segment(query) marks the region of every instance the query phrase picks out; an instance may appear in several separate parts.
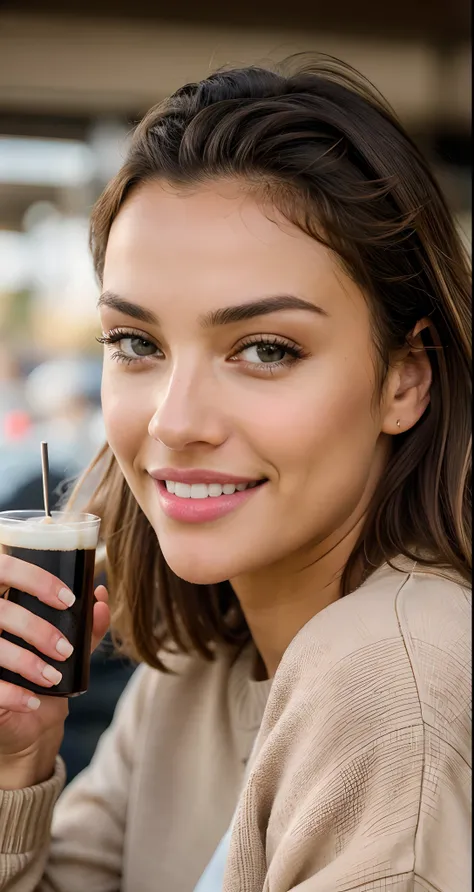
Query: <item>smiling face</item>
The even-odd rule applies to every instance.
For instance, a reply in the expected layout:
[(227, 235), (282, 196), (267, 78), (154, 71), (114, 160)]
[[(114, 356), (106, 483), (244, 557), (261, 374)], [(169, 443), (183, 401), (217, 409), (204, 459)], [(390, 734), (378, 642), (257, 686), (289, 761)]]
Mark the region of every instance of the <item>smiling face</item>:
[[(108, 440), (133, 494), (155, 530), (165, 559), (176, 575), (196, 583), (214, 583), (284, 563), (302, 567), (348, 531), (361, 516), (384, 468), (388, 438), (382, 433), (388, 407), (376, 399), (375, 353), (368, 305), (358, 287), (344, 274), (332, 253), (231, 183), (211, 185), (184, 192), (158, 182), (147, 184), (131, 195), (113, 223), (106, 252), (101, 313), (103, 333), (112, 342), (104, 348), (103, 408)], [(248, 481), (259, 484), (244, 490)]]

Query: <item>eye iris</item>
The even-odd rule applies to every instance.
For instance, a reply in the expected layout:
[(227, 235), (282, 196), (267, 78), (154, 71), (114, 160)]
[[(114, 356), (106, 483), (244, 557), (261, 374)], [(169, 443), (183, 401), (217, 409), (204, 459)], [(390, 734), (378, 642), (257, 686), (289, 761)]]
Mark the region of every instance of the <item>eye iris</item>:
[(274, 362), (281, 362), (284, 358), (286, 352), (285, 348), (276, 344), (275, 345), (269, 344), (262, 344), (257, 347), (257, 353), (260, 361), (269, 363)]
[(134, 353), (141, 356), (152, 355), (156, 349), (154, 345), (147, 341), (137, 337), (133, 337), (130, 341), (131, 346)]

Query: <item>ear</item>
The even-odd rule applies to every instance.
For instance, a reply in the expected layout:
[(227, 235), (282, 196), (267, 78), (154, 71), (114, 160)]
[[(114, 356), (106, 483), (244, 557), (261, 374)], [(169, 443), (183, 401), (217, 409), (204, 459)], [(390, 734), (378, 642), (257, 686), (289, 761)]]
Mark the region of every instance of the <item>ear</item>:
[(431, 365), (421, 337), (421, 332), (427, 328), (432, 327), (430, 321), (426, 318), (419, 321), (407, 339), (407, 345), (395, 359), (389, 372), (385, 393), (382, 432), (389, 434), (398, 434), (406, 431), (413, 427), (424, 413), (430, 401), (430, 389), (432, 381), (432, 374)]

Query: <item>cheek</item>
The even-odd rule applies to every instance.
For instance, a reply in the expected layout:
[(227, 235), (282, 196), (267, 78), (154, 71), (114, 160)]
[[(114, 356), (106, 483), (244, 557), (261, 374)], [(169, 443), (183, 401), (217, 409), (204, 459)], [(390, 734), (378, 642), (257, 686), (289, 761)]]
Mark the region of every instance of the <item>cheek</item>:
[(314, 450), (327, 449), (346, 452), (352, 448), (373, 442), (377, 435), (377, 414), (372, 407), (374, 387), (373, 375), (348, 366), (336, 372), (332, 369), (313, 374), (308, 366), (308, 372), (285, 391), (280, 388), (267, 396), (260, 406), (253, 408), (254, 429), (257, 438), (265, 447), (265, 453), (280, 457), (282, 462), (294, 456), (306, 456), (309, 468), (314, 464), (311, 459)]
[(119, 463), (123, 468), (131, 466), (144, 440), (148, 435), (148, 424), (151, 417), (145, 400), (141, 399), (136, 387), (131, 386), (130, 378), (110, 370), (105, 367), (102, 382), (102, 408), (107, 440)]

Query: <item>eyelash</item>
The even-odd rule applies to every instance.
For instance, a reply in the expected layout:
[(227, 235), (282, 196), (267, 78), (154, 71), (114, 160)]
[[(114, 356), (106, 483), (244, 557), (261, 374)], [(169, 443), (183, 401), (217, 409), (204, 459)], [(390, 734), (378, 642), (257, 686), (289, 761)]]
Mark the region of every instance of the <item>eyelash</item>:
[[(270, 374), (282, 368), (291, 366), (307, 355), (303, 349), (294, 342), (275, 336), (268, 336), (258, 335), (247, 339), (238, 345), (238, 349), (230, 358), (231, 362), (248, 348), (261, 345), (280, 347), (285, 350), (289, 358), (271, 363), (263, 363), (259, 366), (255, 363), (246, 363), (255, 371)], [(145, 343), (156, 347), (152, 341), (146, 338), (139, 332), (127, 330), (113, 329), (107, 335), (97, 338), (97, 342), (110, 347), (122, 340), (136, 338)], [(155, 357), (132, 358), (124, 354), (120, 349), (111, 354), (111, 359), (118, 362), (125, 362), (127, 365), (144, 362)]]
[[(127, 330), (113, 329), (107, 334), (95, 339), (99, 343), (111, 347), (122, 340), (135, 338), (147, 344), (155, 346), (152, 341), (146, 338), (139, 332)], [(128, 365), (143, 361), (149, 359), (144, 356), (141, 361), (138, 357), (135, 359), (124, 354), (120, 349), (111, 354), (111, 359), (118, 362), (124, 362)], [(153, 359), (153, 356), (149, 358)]]
[(304, 350), (294, 342), (275, 336), (269, 336), (259, 335), (250, 337), (239, 344), (238, 349), (230, 359), (232, 360), (247, 349), (252, 347), (261, 345), (279, 347), (285, 350), (288, 358), (271, 363), (263, 363), (259, 366), (255, 363), (247, 363), (247, 367), (251, 367), (256, 372), (266, 374), (270, 374), (283, 368), (288, 368), (302, 359), (306, 356)]

